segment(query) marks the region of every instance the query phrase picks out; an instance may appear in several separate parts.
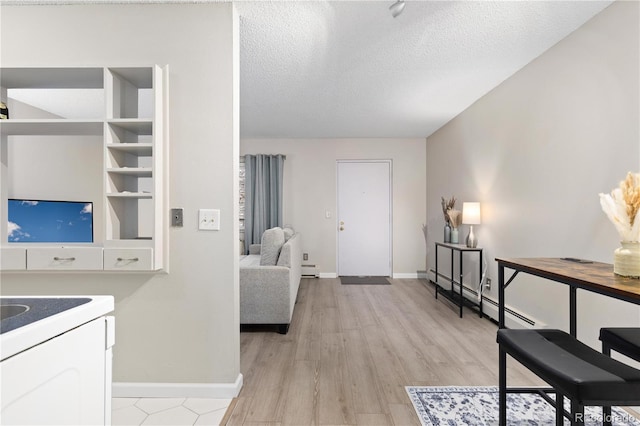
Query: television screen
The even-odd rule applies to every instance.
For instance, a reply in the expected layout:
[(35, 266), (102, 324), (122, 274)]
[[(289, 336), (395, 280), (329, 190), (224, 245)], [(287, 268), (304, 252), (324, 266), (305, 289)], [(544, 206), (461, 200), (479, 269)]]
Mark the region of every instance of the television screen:
[(93, 225), (92, 202), (34, 200), (8, 199), (8, 242), (13, 243), (33, 242), (40, 243), (93, 243)]

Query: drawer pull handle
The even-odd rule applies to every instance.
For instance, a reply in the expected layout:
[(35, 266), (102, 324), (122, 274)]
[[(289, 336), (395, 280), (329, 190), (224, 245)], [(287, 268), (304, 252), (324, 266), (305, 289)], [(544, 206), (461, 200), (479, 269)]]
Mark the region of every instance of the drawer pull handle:
[(74, 257), (57, 257), (57, 256), (53, 258), (55, 261), (74, 261), (77, 259)]
[(126, 261), (135, 262), (139, 261), (139, 259), (138, 257), (130, 258), (126, 258), (118, 257), (117, 260), (119, 262)]

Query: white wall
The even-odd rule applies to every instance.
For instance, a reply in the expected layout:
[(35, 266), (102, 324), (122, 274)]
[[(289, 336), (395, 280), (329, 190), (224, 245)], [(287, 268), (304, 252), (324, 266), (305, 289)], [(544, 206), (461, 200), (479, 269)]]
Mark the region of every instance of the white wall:
[[(439, 198), (454, 195), (462, 201), (478, 200), (482, 202), (482, 224), (474, 228), (488, 260), (489, 275), (497, 284), (497, 266), (494, 257), (577, 257), (612, 263), (614, 249), (619, 246), (617, 233), (600, 208), (598, 193), (611, 191), (630, 171), (640, 171), (639, 3), (635, 2), (616, 2), (572, 34), (532, 62), (427, 139), (427, 216), (431, 232), (428, 252), (429, 264), (434, 265), (433, 241), (442, 241), (443, 222)], [(507, 290), (508, 304), (531, 317), (554, 327), (568, 328), (568, 287), (520, 275)], [(600, 326), (616, 324), (634, 326), (640, 325), (639, 308), (579, 291), (579, 303), (578, 335), (598, 348), (597, 333)], [(495, 285), (488, 295), (497, 301)]]
[[(393, 164), (393, 274), (398, 277), (416, 276), (417, 272), (425, 270), (425, 243), (421, 228), (426, 216), (425, 186), (426, 178), (426, 145), (423, 139), (242, 139), (240, 145), (241, 154), (286, 154), (284, 174), (284, 222), (302, 233), (303, 251), (309, 253), (308, 264), (317, 264), (323, 276), (334, 276), (336, 272), (336, 201), (336, 162), (340, 159), (391, 159)], [(325, 211), (331, 212), (331, 218), (325, 218)]]
[[(157, 390), (162, 394), (198, 394), (228, 396), (237, 391), (237, 381), (241, 379), (239, 362), (237, 178), (238, 166), (238, 87), (237, 20), (231, 3), (210, 4), (83, 5), (67, 6), (3, 6), (1, 13), (1, 66), (130, 66), (169, 65), (170, 154), (169, 206), (184, 208), (184, 228), (165, 228), (170, 240), (170, 274), (1, 274), (2, 294), (113, 294), (116, 299), (116, 344), (114, 350), (114, 381), (143, 384), (138, 394), (153, 393), (146, 383), (169, 383), (168, 388)], [(221, 230), (217, 232), (197, 231), (197, 211), (200, 207), (221, 209)], [(189, 384), (185, 389), (174, 385)]]

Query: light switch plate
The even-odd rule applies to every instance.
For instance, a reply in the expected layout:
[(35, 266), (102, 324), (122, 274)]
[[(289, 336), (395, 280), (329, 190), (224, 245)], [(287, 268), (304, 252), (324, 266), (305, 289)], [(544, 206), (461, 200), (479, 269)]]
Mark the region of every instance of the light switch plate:
[(199, 209), (199, 219), (198, 221), (200, 230), (220, 230), (220, 209)]

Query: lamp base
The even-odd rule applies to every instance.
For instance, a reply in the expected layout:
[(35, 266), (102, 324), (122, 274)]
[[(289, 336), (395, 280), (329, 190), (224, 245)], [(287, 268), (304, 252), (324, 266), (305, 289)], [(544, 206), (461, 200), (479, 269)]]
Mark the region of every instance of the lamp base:
[(466, 239), (466, 246), (469, 248), (476, 248), (478, 242), (476, 237), (474, 233), (473, 232), (473, 226), (470, 226), (470, 230), (468, 235)]

